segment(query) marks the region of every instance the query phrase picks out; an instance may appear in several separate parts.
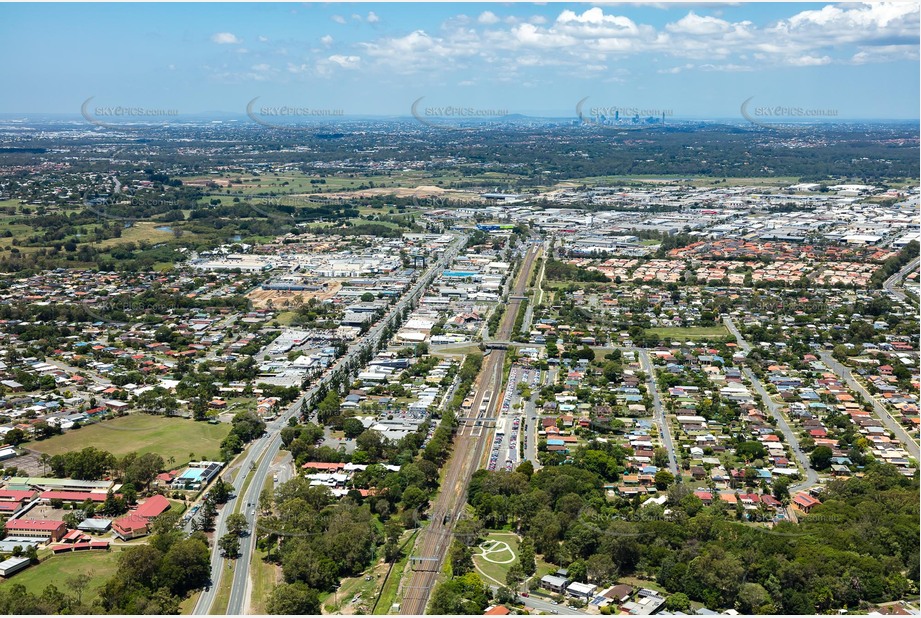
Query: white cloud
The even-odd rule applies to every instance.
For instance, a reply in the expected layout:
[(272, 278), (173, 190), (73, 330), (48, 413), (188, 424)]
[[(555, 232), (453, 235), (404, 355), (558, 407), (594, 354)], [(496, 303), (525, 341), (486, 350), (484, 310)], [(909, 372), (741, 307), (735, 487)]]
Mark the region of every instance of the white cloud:
[(356, 43), (363, 50), (361, 66), (390, 69), (401, 74), (435, 70), (441, 73), (487, 67), (494, 78), (522, 82), (537, 77), (526, 73), (540, 67), (556, 66), (569, 75), (594, 72), (640, 54), (662, 62), (660, 74), (674, 74), (690, 70), (735, 72), (756, 70), (767, 67), (814, 67), (840, 63), (863, 63), (918, 59), (919, 7), (910, 3), (888, 4), (833, 4), (818, 10), (802, 10), (795, 5), (788, 17), (771, 22), (735, 21), (715, 14), (714, 8), (704, 4), (657, 28), (620, 14), (617, 7), (593, 7), (582, 10), (561, 9), (554, 20), (519, 13), (501, 18), (488, 9), (475, 17), (460, 14), (443, 20), (438, 30), (422, 30)]
[(661, 69), (657, 70), (657, 73), (662, 74), (677, 74), (690, 69), (694, 68), (694, 64), (684, 64), (686, 65), (676, 66), (666, 69)]
[(366, 21), (369, 23), (378, 23), (380, 20), (379, 16), (378, 16), (372, 11), (370, 11), (367, 16)]
[(819, 66), (829, 64), (833, 61), (828, 55), (820, 57), (808, 55), (804, 56), (799, 56), (791, 57), (786, 59), (787, 64), (794, 66)]
[(361, 58), (357, 56), (332, 55), (327, 59), (331, 62), (343, 68), (357, 68), (360, 62)]
[(328, 46), (332, 44), (334, 39), (331, 35), (326, 35), (320, 38), (321, 42), (325, 45)]
[(345, 24), (346, 22), (345, 18), (340, 15), (333, 15), (334, 16), (331, 16), (332, 21), (333, 21), (340, 24)]
[(851, 57), (851, 62), (855, 64), (861, 64), (885, 62), (900, 61), (915, 61), (919, 60), (919, 47), (916, 45), (884, 45), (880, 46), (863, 47)]
[(732, 28), (731, 24), (724, 20), (708, 16), (698, 16), (692, 11), (677, 22), (666, 25), (666, 30), (673, 32), (694, 35), (713, 35), (726, 32)]
[(491, 25), (499, 23), (500, 19), (493, 12), (489, 11), (483, 11), (477, 19), (477, 22), (484, 25)]
[(258, 39), (261, 42), (268, 42), (269, 40), (269, 38), (264, 36), (259, 36)]
[(219, 44), (238, 44), (243, 43), (238, 37), (231, 33), (227, 32), (214, 33), (211, 38), (212, 42)]
[(750, 66), (731, 63), (723, 64), (714, 64), (706, 63), (708, 64), (703, 64), (697, 67), (699, 70), (712, 72), (747, 72), (755, 70)]

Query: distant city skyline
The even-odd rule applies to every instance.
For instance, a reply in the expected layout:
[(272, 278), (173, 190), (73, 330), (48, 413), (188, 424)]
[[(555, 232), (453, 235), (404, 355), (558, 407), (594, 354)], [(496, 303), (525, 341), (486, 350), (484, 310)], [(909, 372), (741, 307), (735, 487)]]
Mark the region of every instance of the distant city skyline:
[(491, 118), (517, 114), (536, 117), (577, 118), (577, 104), (587, 117), (599, 111), (637, 110), (672, 119), (740, 119), (743, 102), (767, 120), (917, 119), (919, 115), (919, 33), (921, 10), (916, 2), (889, 3), (593, 4), (564, 3), (539, 5), (467, 3), (425, 4), (346, 3), (305, 4), (0, 4), (0, 49), (9, 60), (1, 69), (0, 114), (78, 114), (92, 96), (92, 109), (129, 108), (136, 114), (169, 111), (180, 115), (246, 114), (247, 106), (282, 122), (376, 116), (411, 117), (411, 107), (436, 122), (471, 117)]

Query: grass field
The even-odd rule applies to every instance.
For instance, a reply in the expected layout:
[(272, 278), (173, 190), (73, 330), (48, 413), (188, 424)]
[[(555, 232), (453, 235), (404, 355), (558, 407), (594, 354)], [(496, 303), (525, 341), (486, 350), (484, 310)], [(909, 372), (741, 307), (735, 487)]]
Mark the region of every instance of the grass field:
[(505, 585), (506, 574), (517, 559), (519, 540), (516, 534), (509, 532), (491, 532), (486, 538), (485, 544), (491, 541), (507, 544), (509, 549), (495, 551), (489, 554), (491, 561), (482, 556), (480, 547), (475, 548), (473, 559), (475, 565), (482, 575), (485, 574), (487, 584)]
[(153, 452), (161, 455), (167, 462), (171, 456), (175, 459), (173, 466), (177, 467), (189, 461), (190, 453), (196, 459), (215, 460), (220, 458), (220, 443), (229, 432), (230, 424), (213, 425), (184, 419), (156, 416), (137, 413), (80, 428), (46, 440), (28, 444), (31, 449), (53, 455), (82, 449), (90, 444), (119, 456), (134, 451), (141, 453)]
[(144, 241), (154, 244), (160, 242), (165, 242), (174, 238), (173, 232), (155, 229), (159, 227), (168, 227), (168, 224), (141, 221), (134, 224), (123, 231), (120, 237), (116, 238), (110, 238), (92, 245), (101, 248), (105, 248), (112, 247), (130, 242), (139, 242)]
[(37, 565), (29, 567), (9, 579), (0, 580), (0, 589), (15, 584), (22, 584), (29, 592), (40, 595), (47, 585), (53, 583), (60, 590), (69, 590), (67, 580), (75, 575), (84, 573), (90, 575), (91, 580), (83, 594), (83, 602), (91, 602), (95, 598), (99, 589), (117, 570), (117, 559), (120, 552), (114, 549), (107, 552), (100, 551), (90, 552), (69, 553), (52, 556)]
[(663, 338), (677, 340), (711, 339), (725, 337), (731, 335), (724, 325), (709, 327), (669, 327), (653, 328), (647, 329), (648, 333), (656, 335)]

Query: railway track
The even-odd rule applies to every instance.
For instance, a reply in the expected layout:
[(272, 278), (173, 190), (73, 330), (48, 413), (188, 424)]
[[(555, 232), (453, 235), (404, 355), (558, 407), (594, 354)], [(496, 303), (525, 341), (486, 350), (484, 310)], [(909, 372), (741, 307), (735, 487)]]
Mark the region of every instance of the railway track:
[[(498, 416), (502, 392), (503, 373), (506, 350), (493, 350), (485, 359), (476, 383), (476, 390), (471, 409), (480, 411), (485, 403), (485, 412), (477, 415), (481, 422), (468, 433), (463, 428), (455, 434), (452, 453), (447, 463), (447, 471), (439, 494), (432, 509), (431, 523), (421, 533), (410, 561), (410, 575), (404, 587), (400, 613), (404, 615), (424, 615), (432, 591), (454, 538), (454, 527), (464, 510), (468, 485), (473, 473), (480, 467), (486, 446), (491, 443), (493, 430), (484, 420), (494, 421)], [(502, 341), (510, 339), (516, 318), (527, 287), (529, 272), (541, 248), (535, 246), (528, 250), (510, 295), (507, 307), (495, 339)]]

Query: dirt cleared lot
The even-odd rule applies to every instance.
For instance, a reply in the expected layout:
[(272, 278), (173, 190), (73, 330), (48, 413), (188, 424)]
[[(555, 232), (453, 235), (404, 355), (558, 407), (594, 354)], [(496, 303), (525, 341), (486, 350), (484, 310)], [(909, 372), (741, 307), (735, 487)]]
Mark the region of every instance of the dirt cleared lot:
[(328, 285), (325, 289), (316, 292), (310, 291), (296, 291), (270, 290), (258, 289), (250, 292), (247, 296), (256, 308), (265, 308), (271, 302), (272, 306), (276, 308), (281, 308), (287, 306), (295, 306), (296, 298), (300, 298), (301, 302), (305, 303), (312, 298), (322, 301), (327, 300), (335, 296), (343, 286), (340, 281), (330, 281)]

